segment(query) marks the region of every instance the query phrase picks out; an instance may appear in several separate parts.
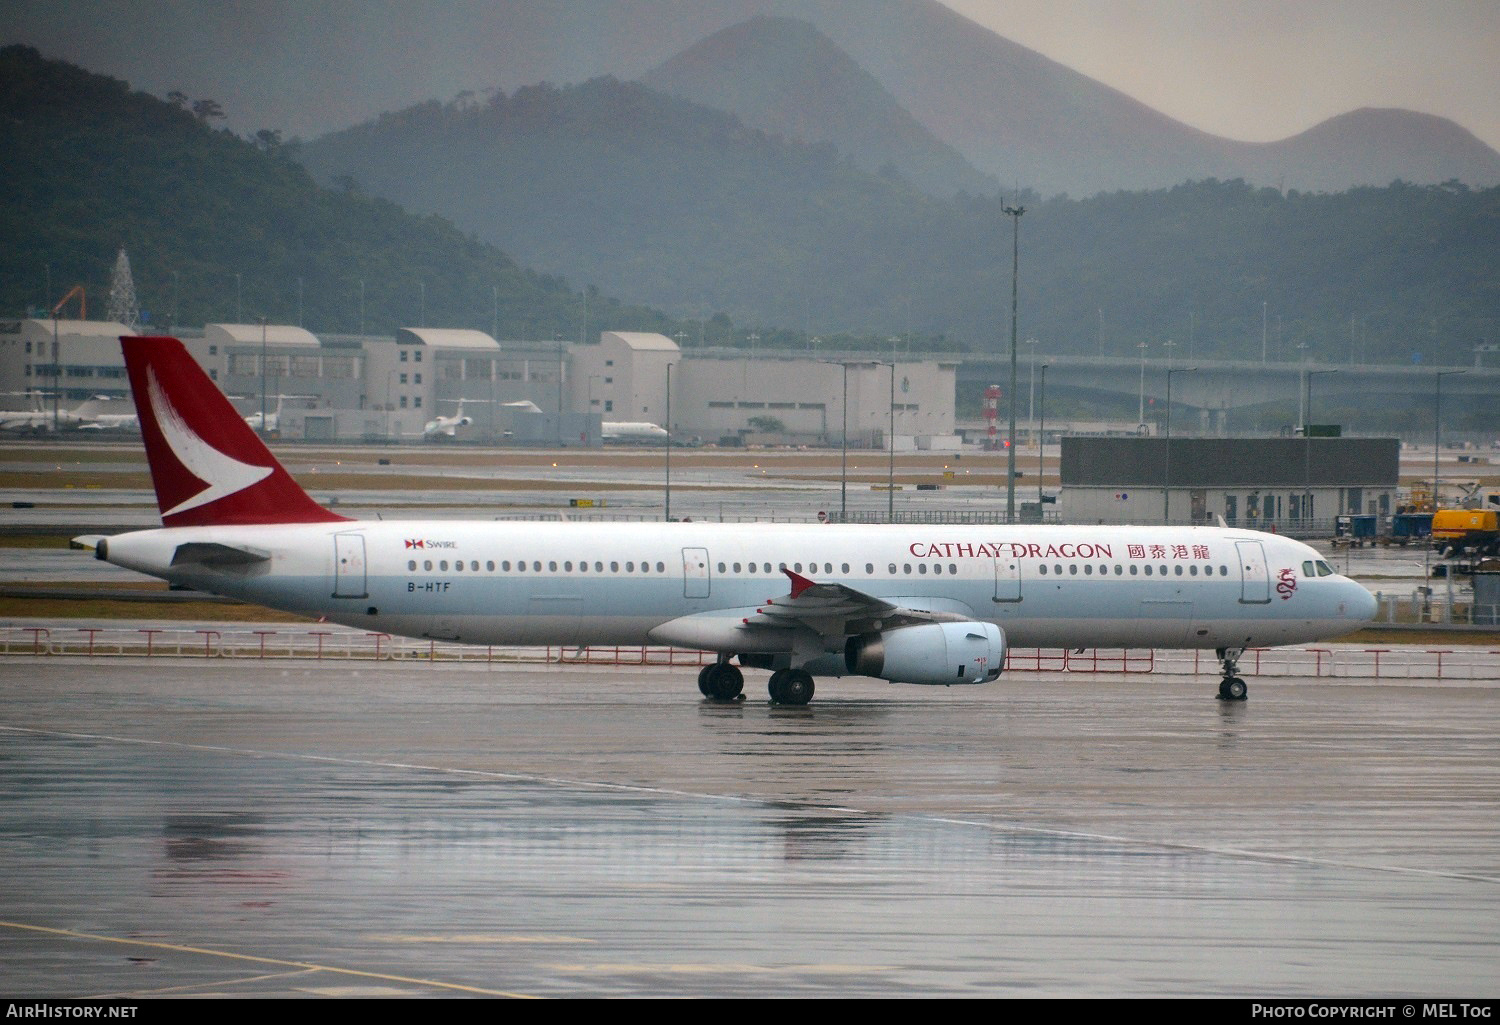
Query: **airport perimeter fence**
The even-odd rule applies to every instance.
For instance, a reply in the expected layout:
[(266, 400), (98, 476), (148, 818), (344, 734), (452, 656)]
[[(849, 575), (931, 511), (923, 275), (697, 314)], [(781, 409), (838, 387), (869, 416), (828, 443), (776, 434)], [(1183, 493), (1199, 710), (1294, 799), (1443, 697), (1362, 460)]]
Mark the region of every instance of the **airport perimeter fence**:
[[(468, 645), (432, 640), (414, 640), (377, 632), (293, 627), (245, 629), (7, 625), (0, 628), (0, 656), (174, 658), (282, 660), (355, 660), (412, 663), (540, 664), (653, 668), (698, 667), (714, 661), (713, 653), (657, 646), (598, 646), (579, 648)], [(1246, 649), (1239, 662), (1241, 673), (1259, 678), (1370, 679), (1500, 683), (1500, 637), (1491, 644), (1445, 647), (1425, 644), (1380, 646), (1346, 645)], [(1132, 649), (1019, 649), (1007, 651), (1005, 672), (1177, 676), (1213, 676), (1220, 670), (1212, 651)]]
[(1500, 603), (1482, 603), (1464, 599), (1461, 594), (1445, 595), (1434, 589), (1432, 593), (1425, 594), (1419, 588), (1409, 595), (1393, 595), (1377, 592), (1377, 613), (1371, 625), (1396, 625), (1429, 624), (1444, 626), (1461, 626), (1494, 627), (1500, 626)]

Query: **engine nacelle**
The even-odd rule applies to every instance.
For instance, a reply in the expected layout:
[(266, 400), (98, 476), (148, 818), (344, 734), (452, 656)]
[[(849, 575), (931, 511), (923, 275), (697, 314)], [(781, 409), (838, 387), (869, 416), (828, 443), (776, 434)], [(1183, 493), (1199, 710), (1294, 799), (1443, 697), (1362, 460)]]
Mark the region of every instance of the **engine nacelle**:
[(981, 683), (991, 681), (998, 677), (1004, 666), (1005, 642), (1003, 632), (995, 624), (974, 622), (928, 624), (851, 637), (845, 645), (845, 665), (851, 673), (879, 678), (894, 682), (935, 685)]

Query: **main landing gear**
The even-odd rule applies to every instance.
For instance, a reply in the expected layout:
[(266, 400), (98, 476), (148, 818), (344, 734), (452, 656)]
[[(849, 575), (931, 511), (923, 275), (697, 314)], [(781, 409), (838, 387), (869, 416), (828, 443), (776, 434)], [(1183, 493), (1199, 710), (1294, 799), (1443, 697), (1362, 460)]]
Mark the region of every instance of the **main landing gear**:
[(1228, 701), (1245, 701), (1248, 694), (1248, 689), (1244, 680), (1237, 675), (1238, 670), (1237, 662), (1243, 650), (1238, 648), (1219, 649), (1216, 653), (1220, 659), (1222, 678), (1219, 685), (1218, 699)]
[(699, 689), (704, 696), (719, 701), (732, 701), (742, 696), (744, 680), (739, 668), (723, 660), (702, 667), (698, 677)]
[(768, 682), (768, 689), (772, 702), (777, 704), (801, 706), (807, 704), (813, 696), (815, 688), (813, 677), (804, 670), (791, 668), (774, 671)]
[[(699, 691), (710, 700), (726, 702), (742, 698), (744, 682), (741, 670), (725, 659), (702, 667), (698, 679)], [(815, 688), (813, 677), (804, 670), (787, 668), (773, 672), (767, 685), (771, 700), (775, 704), (793, 706), (806, 705), (813, 696)]]

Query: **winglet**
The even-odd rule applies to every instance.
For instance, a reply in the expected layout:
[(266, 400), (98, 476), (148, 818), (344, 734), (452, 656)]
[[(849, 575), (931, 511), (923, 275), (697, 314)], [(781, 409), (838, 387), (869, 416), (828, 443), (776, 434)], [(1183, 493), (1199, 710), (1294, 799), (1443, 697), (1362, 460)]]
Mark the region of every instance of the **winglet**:
[(791, 596), (794, 600), (809, 588), (815, 586), (815, 582), (783, 566), (782, 572), (789, 577), (791, 584)]
[(294, 481), (179, 341), (171, 337), (125, 336), (120, 341), (164, 526), (189, 526), (339, 522), (348, 519), (321, 507)]

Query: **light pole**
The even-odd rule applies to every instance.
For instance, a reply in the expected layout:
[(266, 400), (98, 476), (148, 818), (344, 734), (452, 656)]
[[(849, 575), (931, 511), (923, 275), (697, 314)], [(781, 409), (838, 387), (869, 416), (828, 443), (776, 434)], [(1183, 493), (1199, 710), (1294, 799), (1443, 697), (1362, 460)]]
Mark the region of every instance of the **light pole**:
[(260, 364), (261, 376), (261, 408), (260, 433), (263, 438), (267, 436), (267, 319), (264, 315), (258, 318), (262, 331), (262, 347)]
[(671, 373), (672, 365), (670, 361), (666, 365), (666, 394), (665, 427), (667, 434), (665, 441), (665, 520), (671, 523), (670, 496), (670, 475), (672, 440), (671, 402)]
[(1464, 374), (1465, 370), (1436, 371), (1434, 442), (1434, 452), (1432, 505), (1434, 513), (1438, 510), (1439, 484), (1439, 463), (1441, 416), (1441, 382), (1443, 377)]
[(1040, 428), (1038, 439), (1039, 458), (1038, 463), (1038, 516), (1039, 522), (1043, 522), (1045, 518), (1043, 510), (1043, 484), (1045, 457), (1045, 377), (1049, 364), (1044, 362), (1041, 367)]
[(1144, 408), (1144, 378), (1146, 353), (1149, 343), (1143, 341), (1137, 346), (1140, 351), (1140, 379), (1138, 425), (1145, 427)]
[[(1437, 519), (1437, 456), (1442, 449), (1443, 433), (1443, 378), (1452, 377), (1456, 374), (1464, 374), (1464, 371), (1437, 371), (1437, 388), (1434, 392), (1433, 401), (1433, 518)], [(1433, 537), (1428, 536), (1428, 543), (1422, 551), (1422, 579), (1431, 579), (1428, 564), (1433, 556)]]
[(843, 371), (841, 413), (842, 418), (841, 437), (841, 522), (847, 522), (847, 424), (848, 370), (849, 364), (845, 362), (821, 361), (828, 365), (839, 365)]
[(1035, 357), (1038, 340), (1032, 338), (1025, 341), (1030, 348), (1029, 360), (1030, 364), (1029, 407), (1028, 414), (1029, 432), (1034, 438), (1036, 426), (1036, 406), (1035, 402), (1036, 374), (1036, 366)]
[(1013, 207), (1006, 205), (1002, 207), (1004, 214), (1013, 218), (1013, 267), (1010, 372), (1008, 452), (1007, 461), (1007, 523), (1015, 523), (1015, 453), (1016, 431), (1017, 349), (1018, 279), (1018, 258), (1019, 220), (1026, 210), (1022, 205)]
[(890, 383), (889, 427), (887, 440), (889, 453), (888, 458), (888, 523), (893, 523), (894, 495), (894, 455), (895, 435), (894, 431), (895, 417), (895, 407), (894, 403), (896, 363), (892, 362), (883, 364), (889, 367), (891, 376)]
[(1165, 422), (1164, 487), (1163, 525), (1170, 525), (1170, 473), (1171, 417), (1172, 407), (1171, 403), (1172, 375), (1179, 373), (1190, 373), (1196, 371), (1196, 367), (1168, 369), (1166, 373), (1167, 383)]
[(1304, 446), (1304, 492), (1302, 500), (1302, 519), (1305, 525), (1311, 518), (1310, 463), (1311, 443), (1308, 429), (1312, 419), (1312, 377), (1322, 374), (1333, 374), (1338, 372), (1337, 368), (1306, 371), (1305, 411), (1303, 416), (1302, 431)]

